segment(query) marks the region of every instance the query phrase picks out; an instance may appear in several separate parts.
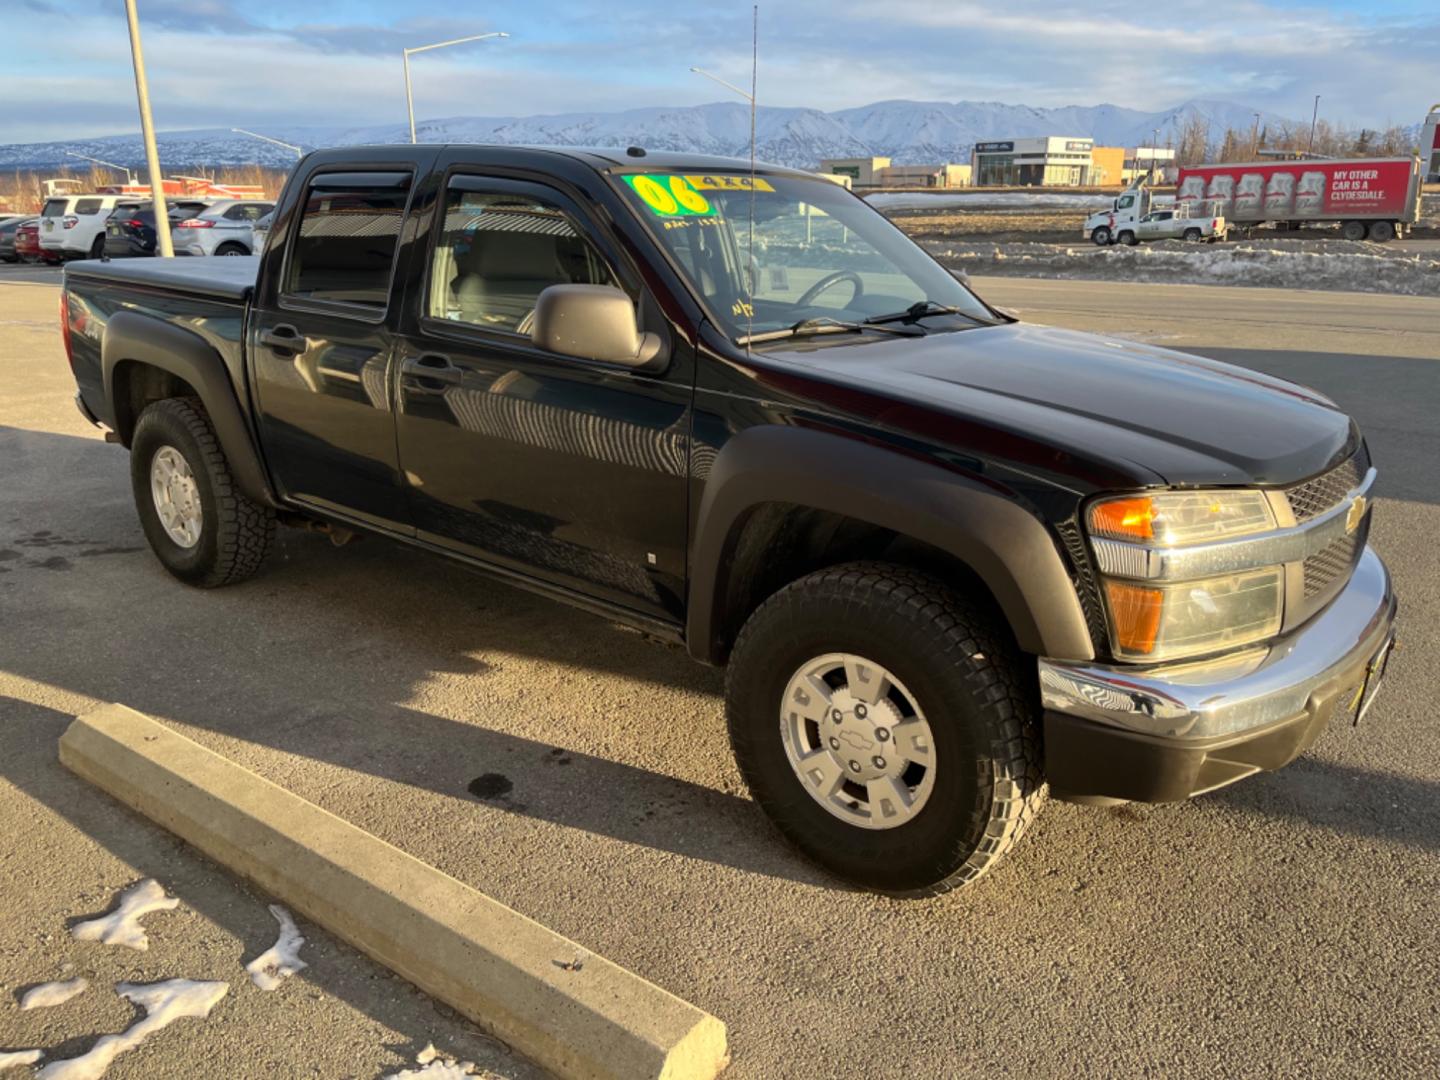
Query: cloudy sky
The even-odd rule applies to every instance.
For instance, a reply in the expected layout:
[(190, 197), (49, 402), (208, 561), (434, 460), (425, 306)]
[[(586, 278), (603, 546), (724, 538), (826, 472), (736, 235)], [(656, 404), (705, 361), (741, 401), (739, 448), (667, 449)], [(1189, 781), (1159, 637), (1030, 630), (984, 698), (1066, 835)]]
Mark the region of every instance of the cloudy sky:
[[(1322, 94), (1321, 115), (1348, 126), (1416, 123), (1440, 96), (1440, 5), (1434, 0), (1139, 0), (782, 0), (767, 0), (760, 10), (760, 99), (769, 104), (837, 109), (890, 98), (998, 101), (1043, 106), (1102, 103), (1159, 110), (1192, 98), (1221, 99), (1307, 119), (1314, 93)], [(417, 116), (512, 115), (698, 103), (720, 99), (724, 92), (687, 70), (699, 65), (737, 82), (749, 81), (750, 5), (720, 1), (632, 0), (624, 5), (541, 0), (413, 5), (381, 0), (138, 0), (158, 128), (371, 124), (404, 119), (401, 48), (494, 29), (513, 36), (424, 55), (413, 60)], [(138, 129), (122, 0), (0, 0), (0, 143), (127, 133)], [(445, 11), (444, 15), (404, 15), (420, 8)]]

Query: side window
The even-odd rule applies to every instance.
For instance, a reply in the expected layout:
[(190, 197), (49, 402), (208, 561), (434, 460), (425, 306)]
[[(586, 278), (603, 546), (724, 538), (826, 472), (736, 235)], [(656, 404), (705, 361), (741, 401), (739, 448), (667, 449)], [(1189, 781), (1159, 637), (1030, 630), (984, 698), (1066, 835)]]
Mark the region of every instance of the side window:
[(287, 297), (352, 304), (383, 311), (387, 304), (394, 261), (410, 187), (410, 174), (379, 173), (322, 175), (315, 177), (307, 191), (297, 232), (292, 242), (283, 292)]
[(1119, 201), (1117, 209), (1125, 209), (1134, 204), (1134, 195), (1128, 195), (1122, 197)]
[(512, 333), (529, 333), (529, 319), (539, 295), (548, 286), (559, 284), (616, 284), (607, 266), (570, 218), (560, 208), (529, 195), (468, 191), (452, 186), (447, 190), (443, 228), (438, 240), (430, 273), (428, 311), (429, 316)]
[(93, 215), (100, 211), (103, 200), (98, 198), (82, 198), (77, 201), (75, 211), (76, 215)]

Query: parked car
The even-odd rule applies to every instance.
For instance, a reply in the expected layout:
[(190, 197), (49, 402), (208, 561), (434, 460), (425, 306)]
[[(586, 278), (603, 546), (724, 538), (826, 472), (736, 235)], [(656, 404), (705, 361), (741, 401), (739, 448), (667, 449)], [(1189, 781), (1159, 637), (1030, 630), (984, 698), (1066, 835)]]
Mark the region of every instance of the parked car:
[[(118, 203), (107, 219), (103, 253), (107, 258), (118, 258), (152, 256), (156, 253), (158, 241), (153, 201), (146, 201)], [(209, 204), (206, 200), (192, 199), (167, 200), (167, 216), (171, 226), (172, 246), (178, 248), (176, 234), (180, 225), (205, 210)]]
[(272, 209), (252, 225), (252, 253), (258, 255), (264, 254), (275, 212)]
[[(1334, 720), (1359, 721), (1375, 699), (1393, 640), (1397, 604), (1384, 563), (1368, 544), (1376, 472), (1357, 424), (1320, 393), (1253, 370), (1129, 341), (1022, 323), (985, 302), (859, 197), (810, 173), (678, 153), (412, 145), (312, 152), (291, 172), (262, 258), (77, 263), (66, 269), (60, 324), (81, 411), (127, 449), (139, 523), (159, 563), (195, 587), (231, 585), (258, 571), (281, 520), (345, 537), (362, 530), (638, 628), (726, 671), (729, 739), (753, 797), (798, 848), (846, 880), (894, 895), (929, 895), (975, 881), (1015, 846), (1049, 797), (1085, 802), (1178, 801), (1291, 762)], [(612, 707), (606, 723), (667, 725), (661, 744), (696, 721)]]
[(51, 263), (78, 258), (99, 258), (103, 253), (106, 240), (106, 220), (118, 202), (129, 201), (126, 197), (113, 195), (69, 195), (49, 198), (44, 204), (40, 216), (40, 242), (42, 259)]
[(37, 217), (28, 222), (20, 224), (15, 231), (14, 242), (14, 252), (17, 260), (26, 263), (38, 262), (41, 258), (41, 250), (39, 242), (39, 218)]
[(16, 250), (16, 233), (23, 226), (36, 224), (39, 219), (34, 216), (19, 216), (10, 218), (0, 223), (0, 261), (11, 263), (18, 261), (20, 257)]
[(254, 223), (273, 210), (274, 203), (249, 200), (220, 200), (210, 204), (205, 210), (180, 223), (172, 238), (176, 254), (234, 256), (251, 255), (255, 249), (253, 230)]

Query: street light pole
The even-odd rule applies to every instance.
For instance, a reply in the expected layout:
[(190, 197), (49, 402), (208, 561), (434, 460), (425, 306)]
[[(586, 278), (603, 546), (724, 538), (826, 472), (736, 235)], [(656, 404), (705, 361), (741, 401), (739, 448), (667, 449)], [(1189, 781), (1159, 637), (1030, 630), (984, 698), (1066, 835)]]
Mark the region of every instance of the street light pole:
[(1314, 105), (1312, 111), (1312, 126), (1310, 132), (1309, 142), (1307, 148), (1307, 153), (1313, 152), (1313, 145), (1316, 125), (1318, 117), (1318, 103), (1320, 99), (1320, 95), (1316, 94), (1314, 98)]
[(410, 136), (410, 142), (414, 145), (417, 141), (410, 70), (410, 58), (411, 54), (492, 38), (508, 38), (510, 34), (503, 32), (490, 32), (417, 47), (405, 48), (402, 52)]
[(173, 257), (173, 248), (168, 218), (168, 213), (153, 126), (138, 18), (135, 0), (125, 0), (126, 10), (141, 123), (149, 173), (159, 252), (162, 257)]
[(1261, 114), (1257, 112), (1254, 115), (1254, 124), (1252, 132), (1252, 159), (1258, 157), (1258, 131)]
[(134, 184), (134, 174), (128, 167), (71, 151), (65, 151), (65, 155), (80, 159), (90, 161), (108, 168), (125, 173), (127, 185)]
[(245, 129), (231, 128), (231, 132), (241, 134), (294, 151), (299, 159), (305, 155), (302, 147), (292, 144)]

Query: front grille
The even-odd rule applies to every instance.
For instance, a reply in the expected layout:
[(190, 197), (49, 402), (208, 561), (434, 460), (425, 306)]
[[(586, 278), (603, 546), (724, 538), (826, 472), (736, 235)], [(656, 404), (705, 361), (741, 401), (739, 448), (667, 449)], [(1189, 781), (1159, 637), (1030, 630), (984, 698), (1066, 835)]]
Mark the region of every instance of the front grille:
[(1348, 460), (1330, 471), (1286, 489), (1285, 493), (1298, 523), (1303, 523), (1333, 508), (1361, 483), (1369, 467), (1368, 453), (1363, 446)]
[(1309, 600), (1326, 591), (1340, 578), (1349, 574), (1354, 564), (1362, 535), (1358, 530), (1336, 539), (1326, 547), (1304, 560), (1303, 569), (1305, 599)]

